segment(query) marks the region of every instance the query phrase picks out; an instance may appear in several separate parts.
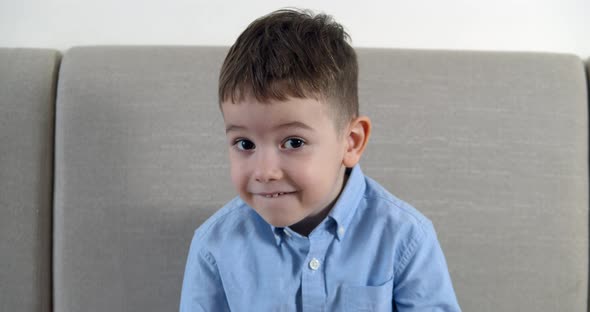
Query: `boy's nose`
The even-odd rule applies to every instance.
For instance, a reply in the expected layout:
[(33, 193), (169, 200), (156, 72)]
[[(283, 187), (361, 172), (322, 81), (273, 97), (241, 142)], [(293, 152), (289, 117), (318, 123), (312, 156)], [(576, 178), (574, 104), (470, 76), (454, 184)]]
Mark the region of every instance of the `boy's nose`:
[(275, 155), (274, 151), (259, 151), (258, 156), (256, 160), (256, 165), (254, 173), (254, 178), (259, 182), (263, 183), (267, 183), (271, 181), (278, 180), (282, 177), (282, 172), (280, 168), (279, 163), (278, 155)]

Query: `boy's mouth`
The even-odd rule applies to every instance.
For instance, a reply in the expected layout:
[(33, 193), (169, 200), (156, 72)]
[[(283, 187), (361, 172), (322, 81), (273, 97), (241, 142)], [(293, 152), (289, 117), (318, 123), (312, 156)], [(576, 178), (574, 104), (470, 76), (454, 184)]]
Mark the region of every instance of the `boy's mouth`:
[(257, 194), (259, 195), (266, 198), (276, 198), (283, 195), (286, 195), (294, 193), (295, 192), (276, 192), (272, 193), (261, 193)]

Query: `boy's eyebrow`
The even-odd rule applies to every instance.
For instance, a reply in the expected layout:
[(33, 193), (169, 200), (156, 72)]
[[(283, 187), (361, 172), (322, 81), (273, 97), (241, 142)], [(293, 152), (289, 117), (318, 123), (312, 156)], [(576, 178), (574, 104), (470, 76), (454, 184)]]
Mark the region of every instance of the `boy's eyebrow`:
[[(294, 122), (290, 122), (276, 126), (274, 129), (289, 128), (302, 128), (308, 130), (313, 130), (313, 128), (302, 122), (296, 121), (292, 121)], [(227, 133), (231, 131), (235, 131), (246, 130), (247, 128), (243, 126), (229, 124), (226, 128), (226, 133)]]
[(232, 125), (231, 124), (226, 127), (226, 134), (231, 131), (234, 131), (245, 130), (246, 128), (242, 126)]
[(275, 129), (286, 128), (302, 128), (308, 130), (313, 130), (313, 128), (302, 122), (296, 121), (292, 121), (294, 122), (291, 122), (279, 125), (275, 127)]

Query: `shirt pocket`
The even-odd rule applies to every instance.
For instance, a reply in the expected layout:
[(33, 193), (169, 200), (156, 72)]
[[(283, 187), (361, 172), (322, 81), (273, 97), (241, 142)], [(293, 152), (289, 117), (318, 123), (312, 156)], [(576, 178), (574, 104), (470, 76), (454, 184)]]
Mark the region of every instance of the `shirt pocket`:
[(390, 280), (381, 285), (375, 286), (349, 286), (347, 285), (343, 286), (343, 293), (344, 297), (345, 311), (350, 312), (363, 312), (374, 311), (385, 312), (393, 310), (393, 279)]

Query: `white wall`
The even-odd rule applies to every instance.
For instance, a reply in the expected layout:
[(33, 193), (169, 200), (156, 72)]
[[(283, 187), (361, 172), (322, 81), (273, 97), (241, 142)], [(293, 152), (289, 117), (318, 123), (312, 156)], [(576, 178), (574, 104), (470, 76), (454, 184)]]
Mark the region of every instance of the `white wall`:
[(252, 20), (275, 9), (288, 6), (305, 7), (330, 14), (346, 27), (352, 37), (354, 46), (442, 49), (510, 50), (564, 52), (576, 54), (584, 58), (590, 57), (590, 0), (428, 0), (388, 1), (366, 0), (349, 1), (321, 0), (312, 1), (256, 0), (246, 1), (152, 0), (0, 0), (0, 47), (44, 47), (64, 50), (72, 46), (106, 44), (203, 45), (229, 45)]

